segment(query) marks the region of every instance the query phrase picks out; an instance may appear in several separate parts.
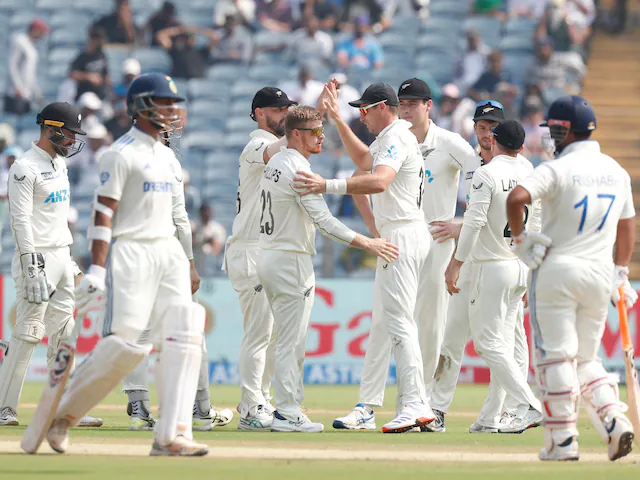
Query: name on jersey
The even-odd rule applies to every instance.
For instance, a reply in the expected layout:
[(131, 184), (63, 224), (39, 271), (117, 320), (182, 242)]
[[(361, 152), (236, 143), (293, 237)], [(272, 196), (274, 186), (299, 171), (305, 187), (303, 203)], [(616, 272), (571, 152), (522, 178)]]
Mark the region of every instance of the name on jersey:
[(510, 179), (506, 182), (503, 180), (501, 180), (502, 186), (503, 191), (506, 192), (510, 191), (518, 185), (518, 184), (517, 180), (511, 179)]
[(55, 177), (53, 172), (41, 172), (41, 176), (42, 180), (50, 180), (55, 178)]
[(174, 185), (170, 182), (144, 182), (143, 189), (144, 193), (150, 192), (153, 193), (171, 193)]
[(282, 173), (281, 171), (277, 169), (272, 167), (266, 166), (263, 173), (264, 178), (268, 180), (271, 180), (276, 183), (279, 181), (280, 176)]
[(572, 178), (574, 187), (575, 186), (589, 187), (594, 186), (616, 186), (618, 182), (614, 176), (598, 176), (578, 175), (574, 175)]
[(55, 203), (67, 201), (69, 200), (69, 191), (65, 189), (64, 190), (60, 190), (50, 193), (46, 199), (45, 199), (44, 203)]

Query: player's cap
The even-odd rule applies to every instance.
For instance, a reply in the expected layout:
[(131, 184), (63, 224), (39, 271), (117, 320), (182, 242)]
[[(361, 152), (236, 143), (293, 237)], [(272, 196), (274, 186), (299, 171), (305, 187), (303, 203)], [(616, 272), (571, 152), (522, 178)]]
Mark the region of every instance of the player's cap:
[(129, 87), (127, 95), (127, 104), (131, 105), (138, 98), (155, 98), (172, 99), (178, 102), (183, 102), (185, 99), (178, 92), (177, 86), (171, 77), (161, 73), (155, 72), (143, 74), (135, 78)]
[(564, 127), (571, 131), (575, 131), (584, 132), (596, 130), (596, 118), (594, 110), (590, 103), (584, 98), (577, 96), (563, 96), (554, 101), (551, 105), (548, 111), (545, 122), (540, 125), (544, 127), (559, 126)]
[(360, 99), (348, 103), (354, 107), (359, 107), (385, 101), (388, 106), (399, 106), (399, 100), (393, 87), (387, 83), (379, 82), (371, 85), (366, 89)]
[(277, 107), (292, 106), (298, 103), (288, 98), (287, 94), (281, 89), (273, 87), (264, 87), (255, 94), (252, 103), (251, 109), (252, 115), (256, 108)]
[(521, 124), (514, 120), (507, 120), (496, 126), (493, 130), (493, 134), (496, 139), (496, 142), (502, 146), (512, 150), (519, 150), (525, 142), (525, 132)]
[(401, 100), (412, 100), (417, 99), (428, 100), (432, 98), (431, 90), (427, 83), (420, 79), (416, 78), (412, 78), (402, 82), (398, 90), (398, 98)]
[(52, 127), (64, 128), (80, 135), (86, 135), (86, 132), (82, 131), (81, 124), (82, 116), (76, 107), (66, 102), (54, 102), (44, 107), (44, 108), (37, 116), (37, 124)]
[(502, 104), (494, 100), (485, 100), (477, 103), (475, 113), (473, 118), (474, 122), (482, 120), (493, 122), (505, 122), (504, 112), (504, 108)]

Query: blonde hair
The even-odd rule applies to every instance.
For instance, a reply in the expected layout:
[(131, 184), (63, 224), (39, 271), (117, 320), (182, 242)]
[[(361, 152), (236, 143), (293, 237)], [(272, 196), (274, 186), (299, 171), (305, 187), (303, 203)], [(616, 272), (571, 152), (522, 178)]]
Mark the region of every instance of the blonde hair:
[(303, 127), (309, 122), (314, 121), (322, 121), (322, 117), (319, 111), (315, 108), (308, 106), (294, 106), (288, 109), (285, 119), (285, 134), (287, 138), (289, 137), (291, 132), (295, 129)]

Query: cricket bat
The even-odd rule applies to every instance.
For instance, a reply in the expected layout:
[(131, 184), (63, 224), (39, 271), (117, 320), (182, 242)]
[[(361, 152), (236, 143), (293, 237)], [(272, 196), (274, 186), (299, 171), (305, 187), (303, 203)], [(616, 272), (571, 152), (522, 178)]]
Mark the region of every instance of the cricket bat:
[(636, 440), (640, 438), (640, 386), (638, 383), (638, 378), (634, 358), (634, 350), (630, 335), (624, 291), (624, 286), (619, 287), (620, 299), (617, 304), (623, 348), (625, 359), (626, 380), (627, 392), (628, 416), (632, 423)]

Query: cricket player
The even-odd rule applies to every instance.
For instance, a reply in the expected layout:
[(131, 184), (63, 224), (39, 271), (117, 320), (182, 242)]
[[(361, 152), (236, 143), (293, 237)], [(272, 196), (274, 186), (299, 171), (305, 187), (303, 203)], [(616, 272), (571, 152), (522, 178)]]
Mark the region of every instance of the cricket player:
[[(12, 263), (12, 276), (16, 286), (16, 322), (5, 359), (0, 370), (0, 425), (18, 426), (17, 409), (23, 384), (33, 352), (44, 336), (48, 337), (47, 363), (50, 370), (54, 365), (56, 351), (61, 343), (74, 343), (74, 279), (81, 273), (70, 255), (70, 246), (73, 240), (67, 221), (70, 198), (70, 189), (65, 159), (77, 154), (85, 144), (75, 135), (86, 135), (81, 126), (82, 118), (78, 110), (70, 104), (57, 102), (46, 106), (37, 117), (37, 123), (40, 127), (40, 138), (32, 144), (32, 148), (14, 162), (9, 171), (8, 191), (11, 226), (16, 246)], [(80, 419), (79, 426), (101, 426), (102, 420), (86, 416)]]
[(135, 125), (106, 151), (100, 159), (101, 182), (94, 205), (95, 222), (88, 235), (92, 241), (92, 266), (75, 291), (80, 311), (103, 295), (107, 295), (103, 337), (70, 379), (47, 435), (48, 442), (55, 451), (63, 453), (68, 445), (68, 431), (87, 410), (101, 400), (150, 353), (152, 346), (138, 344), (141, 335), (153, 318), (158, 323), (153, 340), (160, 352), (157, 380), (161, 418), (156, 424), (151, 455), (168, 456), (199, 456), (208, 453), (208, 446), (192, 441), (192, 407), (196, 392), (201, 359), (205, 315), (203, 307), (192, 302), (188, 260), (175, 234), (173, 219), (173, 192), (180, 186), (174, 170), (175, 153), (162, 142), (162, 132), (171, 129), (180, 111), (175, 104), (183, 101), (172, 78), (158, 73), (149, 73), (137, 77), (130, 86), (127, 96), (128, 111)]
[(261, 208), (261, 191), (260, 184), (266, 164), (286, 144), (285, 131), (285, 117), (290, 106), (295, 105), (282, 90), (272, 87), (264, 87), (255, 94), (251, 108), (251, 117), (259, 127), (250, 134), (250, 139), (239, 158), (239, 179), (237, 201), (237, 215), (232, 226), (232, 235), (226, 242), (224, 267), (238, 296), (244, 320), (244, 336), (240, 346), (239, 369), (241, 400), (238, 408), (240, 415), (238, 430), (269, 430), (273, 421), (274, 408), (271, 404), (270, 386), (274, 373), (275, 338), (272, 334), (274, 320), (266, 294), (257, 276), (257, 262), (260, 251), (259, 247)]
[[(510, 119), (493, 128), (492, 149), (493, 157), (490, 163), (477, 169), (473, 176), (469, 207), (465, 213), (457, 248), (445, 275), (448, 291), (453, 294), (459, 293), (456, 283), (460, 273), (460, 268), (467, 258), (472, 259), (471, 282), (469, 294), (469, 310), (470, 328), (476, 350), (491, 369), (490, 393), (473, 428), (482, 427), (498, 429), (505, 433), (519, 433), (540, 423), (542, 419), (540, 402), (535, 397), (514, 357), (514, 340), (517, 316), (526, 288), (527, 268), (511, 250), (512, 236), (506, 221), (506, 200), (510, 191), (533, 171), (532, 163), (517, 154), (522, 150), (525, 138), (524, 128), (517, 122)], [(515, 419), (508, 425), (500, 426), (500, 418), (506, 390), (518, 403)], [(540, 218), (540, 204), (535, 202), (525, 213), (525, 224), (528, 228)]]
[[(635, 211), (629, 174), (612, 158), (602, 153), (598, 142), (589, 139), (596, 126), (596, 116), (590, 103), (579, 96), (564, 96), (553, 102), (543, 125), (548, 127), (556, 148), (556, 159), (542, 164), (509, 195), (507, 206), (508, 219), (518, 256), (532, 268), (529, 284), (529, 298), (536, 343), (535, 363), (544, 406), (544, 446), (538, 455), (541, 460), (578, 460), (578, 403), (581, 395), (587, 408), (596, 414), (589, 416), (608, 447), (610, 461), (626, 456), (632, 449), (633, 434), (632, 425), (623, 413), (625, 406), (618, 398), (617, 380), (606, 372), (598, 355), (606, 320), (609, 300), (619, 301), (618, 288), (623, 285), (627, 307), (631, 307), (638, 298), (628, 279), (628, 268), (635, 240)], [(541, 235), (525, 231), (522, 221), (526, 206), (537, 200), (542, 200), (543, 222)]]
[(332, 216), (322, 196), (318, 194), (305, 195), (293, 184), (297, 172), (305, 171), (312, 175), (309, 160), (312, 154), (321, 153), (324, 136), (321, 115), (314, 107), (290, 107), (285, 119), (286, 148), (272, 157), (265, 169), (260, 185), (260, 253), (257, 266), (258, 278), (265, 291), (273, 313), (276, 332), (275, 374), (274, 379), (276, 409), (270, 430), (280, 432), (323, 432), (324, 425), (312, 422), (300, 409), (303, 398), (303, 367), (308, 326), (314, 299), (315, 279), (312, 258), (315, 253), (315, 229), (332, 239), (362, 249), (381, 258), (386, 265), (392, 265), (398, 254), (398, 247), (384, 239), (370, 239), (352, 231)]
[[(361, 120), (376, 137), (370, 148), (363, 144), (343, 120), (339, 112), (335, 82), (325, 86), (324, 99), (329, 114), (335, 122), (344, 145), (358, 169), (351, 179), (326, 180), (319, 176), (301, 172), (297, 180), (299, 185), (309, 193), (373, 194), (373, 211), (366, 201), (360, 208), (367, 225), (372, 225), (382, 238), (389, 238), (400, 247), (400, 257), (392, 265), (378, 260), (374, 288), (374, 302), (368, 348), (365, 357), (365, 370), (370, 369), (369, 362), (379, 355), (378, 348), (386, 348), (385, 357), (393, 350), (398, 374), (398, 386), (402, 401), (402, 406), (393, 420), (382, 427), (383, 433), (402, 433), (429, 423), (435, 419), (427, 400), (424, 384), (423, 365), (420, 349), (415, 311), (420, 281), (427, 261), (431, 240), (422, 209), (423, 194), (426, 181), (421, 150), (415, 136), (410, 130), (412, 124), (398, 118), (400, 102), (393, 88), (384, 82), (368, 86), (361, 98), (349, 104), (360, 109)], [(362, 398), (356, 408), (366, 410), (366, 415), (362, 415), (362, 424), (371, 423), (373, 412), (371, 406), (364, 404)], [(361, 386), (361, 394), (368, 389)]]

